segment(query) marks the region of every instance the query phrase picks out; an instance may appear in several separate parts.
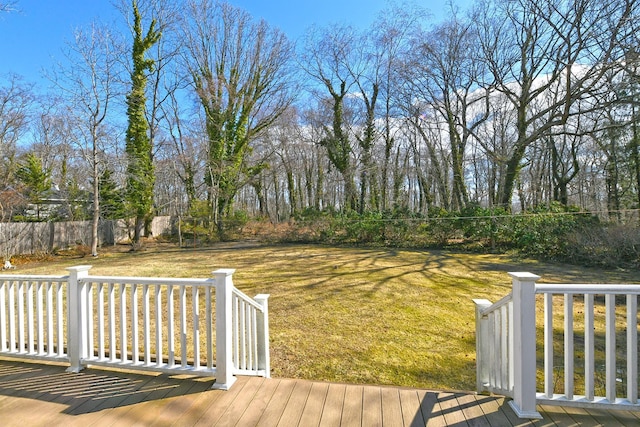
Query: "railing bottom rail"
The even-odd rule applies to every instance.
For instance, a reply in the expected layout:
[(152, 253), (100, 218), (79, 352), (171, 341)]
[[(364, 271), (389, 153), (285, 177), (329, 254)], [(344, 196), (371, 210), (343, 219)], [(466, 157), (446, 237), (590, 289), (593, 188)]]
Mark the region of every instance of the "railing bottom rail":
[(536, 397), (537, 404), (542, 405), (547, 405), (584, 408), (592, 408), (612, 410), (640, 411), (640, 404), (631, 402), (627, 399), (621, 398), (616, 398), (615, 402), (610, 401), (604, 397), (595, 397), (591, 400), (584, 396), (575, 396), (571, 399), (569, 399), (563, 394), (554, 394), (550, 399), (543, 393), (538, 393)]

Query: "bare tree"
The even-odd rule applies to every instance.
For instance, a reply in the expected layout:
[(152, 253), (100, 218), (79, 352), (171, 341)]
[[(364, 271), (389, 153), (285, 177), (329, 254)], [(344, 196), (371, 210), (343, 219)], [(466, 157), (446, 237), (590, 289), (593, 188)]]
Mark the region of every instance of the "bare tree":
[[(503, 188), (498, 202), (506, 208), (510, 208), (514, 188), (527, 147), (539, 140), (554, 127), (564, 125), (572, 115), (584, 113), (572, 108), (578, 100), (603, 88), (604, 77), (625, 56), (617, 41), (634, 31), (637, 5), (635, 1), (619, 0), (581, 0), (573, 2), (559, 2), (552, 0), (519, 0), (506, 2), (496, 2), (494, 7), (477, 7), (479, 12), (474, 19), (481, 24), (482, 31), (480, 36), (483, 46), (483, 54), (496, 82), (495, 87), (509, 102), (516, 115), (514, 126), (517, 132), (506, 166)], [(547, 92), (561, 86), (564, 96), (556, 98), (546, 105), (543, 101)]]
[(4, 1), (5, 2), (0, 2), (0, 12), (10, 12), (15, 10), (15, 6), (17, 3), (16, 1), (12, 1), (8, 2)]
[(10, 75), (5, 85), (0, 86), (0, 185), (1, 189), (11, 184), (16, 163), (17, 143), (22, 136), (28, 131), (30, 110), (34, 102), (34, 96), (31, 87), (23, 82), (15, 75)]
[(376, 153), (383, 158), (376, 158), (376, 163), (381, 164), (379, 177), (380, 197), (379, 205), (382, 210), (388, 209), (390, 204), (395, 204), (396, 200), (389, 200), (389, 181), (391, 160), (397, 144), (397, 134), (399, 130), (397, 117), (402, 116), (404, 98), (401, 94), (406, 75), (403, 64), (412, 48), (411, 39), (416, 33), (420, 33), (422, 23), (427, 17), (427, 12), (418, 7), (405, 4), (395, 4), (382, 11), (372, 26), (370, 31), (373, 49), (370, 54), (373, 64), (375, 64), (374, 73), (375, 78), (369, 77), (378, 87), (378, 108), (376, 121), (377, 135), (382, 142), (382, 153)]
[(165, 122), (163, 126), (168, 135), (170, 146), (164, 150), (170, 152), (174, 162), (176, 173), (184, 189), (184, 193), (186, 197), (185, 210), (189, 211), (198, 197), (200, 184), (196, 181), (203, 177), (200, 171), (204, 169), (204, 164), (202, 160), (204, 156), (204, 150), (200, 141), (205, 137), (198, 132), (198, 124), (188, 118), (181, 107), (176, 91), (170, 91), (168, 102), (163, 103), (161, 107), (163, 118)]
[(479, 49), (477, 33), (473, 20), (461, 17), (453, 10), (449, 20), (414, 40), (410, 63), (406, 64), (407, 80), (411, 93), (423, 102), (423, 106), (435, 113), (433, 117), (440, 131), (448, 140), (447, 150), (450, 154), (451, 184), (451, 208), (462, 209), (470, 202), (465, 177), (467, 147), (470, 143), (476, 130), (489, 116), (489, 105), (487, 87), (484, 82), (486, 72), (482, 61), (477, 61), (477, 53)]
[(110, 141), (110, 131), (108, 127), (108, 120), (114, 99), (122, 93), (117, 84), (119, 77), (118, 59), (121, 53), (115, 49), (114, 36), (108, 28), (95, 23), (85, 28), (76, 30), (73, 41), (64, 53), (66, 64), (58, 67), (50, 77), (66, 102), (67, 112), (72, 123), (77, 146), (90, 168), (92, 200), (92, 223), (91, 252), (93, 256), (97, 256), (98, 238), (98, 229), (100, 214), (99, 181), (102, 167), (103, 153)]

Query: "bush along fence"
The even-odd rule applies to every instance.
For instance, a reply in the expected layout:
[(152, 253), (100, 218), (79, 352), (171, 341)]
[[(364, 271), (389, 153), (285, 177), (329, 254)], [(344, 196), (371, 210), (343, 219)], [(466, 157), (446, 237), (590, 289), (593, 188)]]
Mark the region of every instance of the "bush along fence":
[(262, 294), (251, 299), (232, 284), (233, 269), (214, 270), (212, 278), (204, 279), (99, 276), (89, 276), (90, 265), (68, 268), (69, 274), (64, 276), (0, 275), (0, 355), (7, 357), (61, 361), (69, 363), (68, 371), (77, 372), (89, 365), (216, 377), (214, 388), (227, 390), (235, 381), (234, 374), (270, 377), (268, 295)]

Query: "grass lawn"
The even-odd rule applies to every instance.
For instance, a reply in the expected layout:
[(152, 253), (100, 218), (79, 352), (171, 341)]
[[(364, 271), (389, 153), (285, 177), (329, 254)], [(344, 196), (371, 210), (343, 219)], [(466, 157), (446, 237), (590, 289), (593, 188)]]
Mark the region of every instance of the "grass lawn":
[(544, 282), (637, 282), (637, 275), (624, 271), (606, 271), (517, 259), (504, 255), (464, 254), (441, 251), (352, 248), (305, 245), (283, 245), (222, 244), (206, 249), (180, 249), (164, 246), (133, 253), (121, 249), (104, 251), (98, 258), (55, 257), (51, 260), (21, 264), (13, 273), (65, 274), (65, 267), (82, 264), (93, 264), (91, 274), (139, 276), (186, 277), (210, 277), (211, 271), (221, 268), (235, 268), (234, 284), (250, 296), (260, 293), (271, 293), (270, 313), (272, 376), (289, 377), (352, 383), (376, 383), (453, 390), (473, 390), (475, 386), (475, 326), (473, 298), (484, 298), (495, 301), (507, 294), (511, 284), (507, 271), (528, 271), (542, 276)]

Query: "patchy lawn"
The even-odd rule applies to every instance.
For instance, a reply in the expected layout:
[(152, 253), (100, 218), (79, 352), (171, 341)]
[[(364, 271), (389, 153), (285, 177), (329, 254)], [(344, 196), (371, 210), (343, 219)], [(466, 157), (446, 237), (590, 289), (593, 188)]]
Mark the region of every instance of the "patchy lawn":
[(81, 264), (93, 264), (92, 274), (176, 277), (207, 277), (217, 268), (235, 268), (234, 284), (248, 294), (270, 293), (272, 376), (354, 383), (373, 383), (455, 390), (473, 390), (475, 386), (475, 334), (473, 298), (485, 298), (495, 302), (510, 291), (509, 271), (527, 271), (540, 275), (546, 282), (632, 282), (638, 278), (631, 272), (619, 271), (607, 272), (579, 267), (519, 260), (503, 255), (464, 254), (439, 251), (351, 248), (308, 245), (277, 245), (271, 246), (236, 243), (201, 249), (180, 249), (167, 245), (129, 254), (124, 248), (108, 249), (97, 258), (61, 257), (23, 264), (10, 273), (65, 274), (65, 267)]

